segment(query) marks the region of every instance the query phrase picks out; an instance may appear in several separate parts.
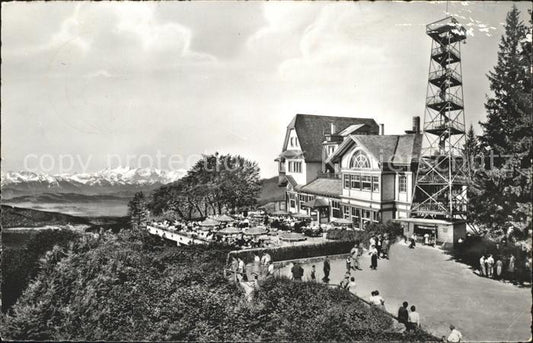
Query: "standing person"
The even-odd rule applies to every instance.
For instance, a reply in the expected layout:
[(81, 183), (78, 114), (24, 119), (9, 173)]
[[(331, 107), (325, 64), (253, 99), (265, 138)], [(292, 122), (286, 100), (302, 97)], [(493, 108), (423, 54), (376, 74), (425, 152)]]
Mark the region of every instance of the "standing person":
[(411, 312), (409, 313), (408, 320), (408, 326), (410, 331), (413, 330), (414, 330), (420, 327), (420, 319), (419, 314), (420, 313), (416, 312), (416, 308), (413, 304), (410, 309), (411, 309)]
[[(238, 256), (238, 261), (237, 276), (237, 280), (240, 282), (244, 280), (245, 279), (246, 271), (245, 264), (243, 260), (239, 257)], [(246, 278), (247, 280), (247, 277)]]
[(398, 320), (399, 322), (405, 325), (406, 329), (408, 329), (408, 319), (409, 315), (408, 308), (408, 302), (406, 301), (404, 301), (402, 306), (398, 309), (398, 316), (397, 314)]
[(378, 265), (378, 261), (377, 263), (378, 258), (378, 254), (377, 250), (375, 246), (371, 246), (370, 248), (369, 255), (371, 255), (371, 263), (370, 268), (374, 270), (376, 270)]
[(232, 278), (235, 283), (238, 279), (237, 277), (238, 273), (239, 264), (238, 259), (234, 256), (232, 256), (231, 267)]
[(253, 273), (259, 274), (260, 270), (260, 265), (261, 261), (260, 256), (256, 253), (254, 253), (253, 271)]
[(302, 281), (302, 276), (303, 278), (304, 271), (300, 264), (297, 262), (296, 261), (291, 269), (293, 280), (298, 281)]
[(482, 276), (486, 276), (486, 260), (484, 255), (482, 255), (479, 261), (480, 267), (480, 275)]
[(331, 268), (330, 263), (328, 256), (326, 256), (324, 262), (323, 261), (323, 266), (324, 278), (322, 279), (324, 283), (328, 283), (329, 281), (329, 276)]
[(309, 279), (311, 280), (309, 281), (316, 282), (316, 270), (315, 265), (312, 265)]
[(501, 280), (503, 269), (503, 263), (500, 257), (498, 257), (496, 262), (495, 265), (495, 278), (499, 280), (500, 278)]
[(264, 252), (262, 256), (261, 257), (261, 264), (265, 266), (267, 266), (269, 265), (271, 260), (271, 256), (267, 253), (269, 252)]
[(494, 264), (495, 263), (494, 259), (492, 255), (488, 255), (490, 256), (486, 259), (487, 269), (487, 275), (489, 278), (493, 278)]
[(352, 257), (350, 254), (348, 257), (347, 255), (346, 262), (346, 267), (347, 273), (351, 273), (352, 265)]
[(425, 233), (424, 236), (424, 243), (425, 245), (429, 245), (429, 240), (430, 236), (429, 233)]
[(369, 246), (374, 246), (376, 245), (376, 241), (375, 236), (371, 236), (371, 238), (369, 240)]
[(508, 274), (508, 277), (511, 282), (515, 283), (515, 269), (516, 271), (515, 264), (515, 258), (513, 254), (511, 254), (507, 270)]
[(447, 339), (448, 342), (457, 343), (462, 341), (462, 334), (453, 326), (455, 325), (450, 325), (450, 330), (451, 330), (450, 334)]
[(349, 285), (348, 287), (349, 291), (355, 294), (356, 294), (356, 283), (355, 278), (356, 277), (352, 276), (351, 275)]
[(413, 235), (415, 234), (411, 235), (410, 239), (410, 243), (409, 247), (410, 249), (414, 249), (416, 244), (415, 239), (415, 235)]
[(267, 278), (270, 278), (274, 276), (274, 265), (272, 262), (268, 265), (267, 272)]
[(382, 246), (382, 252), (383, 258), (389, 259), (390, 239), (389, 241), (389, 239), (387, 235), (386, 235), (383, 241)]
[(377, 236), (376, 243), (376, 249), (378, 253), (378, 257), (381, 257), (382, 253), (382, 238), (381, 234)]

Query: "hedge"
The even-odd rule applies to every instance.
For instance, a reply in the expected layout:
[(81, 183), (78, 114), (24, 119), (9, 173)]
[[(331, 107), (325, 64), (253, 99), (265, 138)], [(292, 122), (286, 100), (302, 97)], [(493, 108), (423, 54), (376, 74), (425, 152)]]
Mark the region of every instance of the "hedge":
[(289, 246), (274, 248), (267, 248), (236, 251), (231, 252), (230, 256), (240, 257), (244, 262), (249, 263), (253, 262), (255, 254), (269, 253), (273, 261), (279, 261), (299, 259), (314, 257), (349, 253), (354, 246), (354, 241), (328, 241), (323, 243), (303, 245)]

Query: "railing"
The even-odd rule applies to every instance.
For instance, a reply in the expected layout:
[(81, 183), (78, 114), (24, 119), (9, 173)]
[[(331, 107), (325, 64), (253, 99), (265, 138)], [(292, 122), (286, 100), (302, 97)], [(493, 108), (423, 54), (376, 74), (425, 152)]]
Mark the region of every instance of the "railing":
[(438, 33), (442, 32), (449, 31), (456, 35), (466, 36), (466, 30), (454, 17), (448, 17), (430, 24), (426, 25), (426, 33), (429, 34)]
[(454, 129), (460, 132), (464, 132), (464, 127), (465, 126), (460, 123), (453, 121), (439, 120), (435, 120), (428, 123), (424, 126), (424, 130), (439, 130)]
[(463, 100), (458, 97), (458, 96), (451, 94), (445, 93), (447, 94), (441, 95), (437, 95), (428, 97), (426, 101), (427, 105), (435, 105), (444, 103), (449, 102), (459, 106), (463, 107)]
[(341, 175), (336, 173), (330, 173), (318, 172), (317, 175), (318, 178), (323, 178), (336, 179), (340, 179), (341, 177)]
[(458, 49), (454, 46), (450, 45), (445, 45), (447, 46), (443, 46), (437, 47), (432, 49), (431, 54), (431, 56), (434, 56), (446, 53), (450, 53), (454, 54), (459, 60), (460, 54), (460, 53)]
[(440, 70), (434, 71), (429, 74), (429, 80), (433, 80), (435, 79), (444, 77), (449, 78), (453, 78), (457, 80), (461, 83), (462, 81), (462, 77), (457, 71), (450, 69), (444, 69)]
[(208, 241), (196, 236), (196, 237), (192, 234), (169, 230), (169, 229), (158, 226), (146, 225), (147, 229), (150, 234), (156, 235), (162, 238), (168, 239), (174, 241), (179, 245), (184, 244), (182, 245), (195, 244), (204, 244), (208, 243)]

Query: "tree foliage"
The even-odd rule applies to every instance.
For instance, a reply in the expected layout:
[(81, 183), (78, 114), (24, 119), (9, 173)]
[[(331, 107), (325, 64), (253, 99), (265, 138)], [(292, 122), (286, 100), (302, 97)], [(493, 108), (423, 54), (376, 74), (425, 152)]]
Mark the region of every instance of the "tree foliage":
[(475, 171), (472, 176), (472, 182), (469, 192), (469, 212), (474, 222), (491, 231), (499, 231), (510, 227), (517, 228), (522, 236), (531, 228), (531, 180), (532, 144), (533, 132), (532, 128), (531, 65), (531, 18), (527, 27), (520, 19), (520, 13), (514, 5), (507, 17), (504, 34), (499, 45), (498, 63), (488, 76), (492, 93), (486, 101), (487, 121), (481, 124), (484, 130), (483, 134), (479, 137), (483, 151), (493, 151), (497, 157), (486, 158), (484, 168)]
[(189, 219), (207, 216), (211, 214), (219, 214), (226, 210), (232, 211), (253, 206), (260, 188), (259, 177), (259, 170), (257, 163), (249, 161), (240, 156), (212, 154), (214, 155), (206, 155), (193, 166), (183, 178), (172, 184), (164, 186), (153, 192), (150, 207), (153, 214), (158, 215), (165, 213), (176, 212), (182, 219)]
[(514, 5), (512, 10), (508, 13), (505, 26), (505, 33), (502, 37), (499, 48), (497, 65), (489, 72), (488, 76), (492, 93), (488, 98), (485, 106), (487, 110), (487, 121), (481, 124), (485, 133), (480, 137), (484, 146), (493, 150), (497, 155), (526, 154), (531, 160), (531, 141), (533, 134), (531, 116), (532, 110), (531, 87), (531, 27), (526, 27), (520, 19), (520, 12)]
[(137, 192), (132, 200), (128, 204), (128, 215), (130, 218), (132, 227), (138, 227), (144, 224), (147, 218), (148, 213), (147, 206), (147, 200), (145, 197), (143, 192)]

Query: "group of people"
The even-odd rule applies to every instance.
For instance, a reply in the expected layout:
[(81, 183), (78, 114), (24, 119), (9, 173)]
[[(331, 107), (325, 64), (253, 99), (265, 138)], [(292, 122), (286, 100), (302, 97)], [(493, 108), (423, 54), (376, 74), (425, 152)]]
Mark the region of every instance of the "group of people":
[(485, 254), (480, 257), (479, 264), (479, 272), (480, 276), (501, 280), (504, 276), (508, 279), (513, 282), (516, 280), (516, 276), (515, 276), (517, 269), (515, 256), (512, 254), (506, 259), (507, 265), (504, 269), (504, 260), (500, 257), (494, 258), (492, 254)]
[[(273, 262), (271, 257), (268, 252), (263, 252), (260, 257), (259, 254), (255, 253), (250, 273), (256, 280), (262, 277), (267, 278), (273, 277), (275, 271)], [(243, 259), (239, 256), (232, 256), (231, 267), (230, 266), (231, 278), (236, 282), (245, 282), (249, 281), (248, 274), (247, 266)]]
[(420, 315), (416, 310), (416, 306), (412, 305), (410, 308), (410, 312), (408, 307), (409, 305), (407, 301), (404, 301), (402, 305), (398, 310), (398, 314), (397, 316), (399, 322), (405, 325), (407, 331), (413, 331), (418, 328), (420, 328)]

